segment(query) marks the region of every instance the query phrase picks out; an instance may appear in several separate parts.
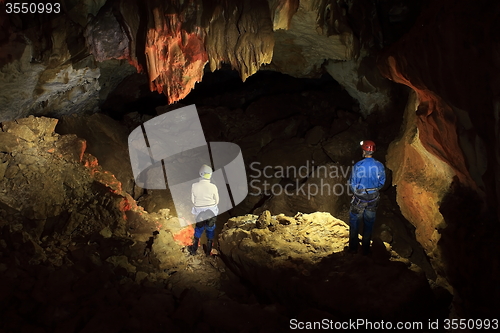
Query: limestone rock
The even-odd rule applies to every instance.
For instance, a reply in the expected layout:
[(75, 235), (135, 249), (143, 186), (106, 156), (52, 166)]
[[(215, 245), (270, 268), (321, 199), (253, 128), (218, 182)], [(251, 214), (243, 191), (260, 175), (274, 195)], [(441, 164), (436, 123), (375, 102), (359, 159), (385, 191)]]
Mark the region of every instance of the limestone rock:
[[(91, 7), (75, 13), (75, 7), (80, 7), (83, 1), (74, 1), (64, 8), (67, 14), (40, 20), (17, 20), (15, 16), (7, 16), (3, 21), (10, 37), (1, 41), (0, 65), (2, 73), (0, 80), (1, 89), (0, 93), (0, 121), (19, 119), (31, 115), (61, 116), (66, 114), (92, 112), (98, 107), (99, 97), (104, 98), (107, 93), (128, 74), (120, 62), (114, 62), (112, 71), (107, 71), (106, 65), (97, 64), (88, 56), (82, 27), (87, 24), (87, 10), (94, 14), (103, 4), (103, 0), (85, 2), (84, 7)], [(79, 21), (80, 25), (71, 20)]]
[(106, 227), (102, 229), (99, 233), (99, 234), (105, 238), (109, 238), (113, 235), (112, 232), (109, 227)]
[[(500, 177), (498, 156), (499, 134), (494, 130), (498, 122), (493, 116), (498, 108), (499, 74), (497, 56), (478, 60), (477, 56), (468, 52), (470, 44), (476, 49), (493, 49), (498, 54), (497, 42), (475, 37), (493, 30), (496, 19), (497, 4), (489, 6), (480, 12), (473, 11), (470, 3), (466, 1), (454, 2), (455, 10), (468, 13), (460, 23), (451, 19), (452, 13), (437, 14), (437, 8), (452, 1), (436, 2), (421, 12), (420, 19), (435, 23), (412, 29), (403, 42), (395, 44), (394, 52), (389, 52), (381, 63), (380, 68), (386, 77), (409, 87), (413, 92), (407, 107), (405, 119), (403, 123), (404, 133), (389, 149), (388, 165), (394, 172), (398, 195), (397, 200), (403, 214), (416, 228), (416, 239), (422, 244), (438, 275), (438, 283), (454, 292), (457, 302), (456, 311), (464, 313), (473, 312), (480, 307), (482, 313), (497, 313), (500, 308), (499, 302), (488, 308), (481, 306), (490, 299), (500, 299), (499, 290), (495, 291), (488, 287), (489, 283), (476, 283), (479, 275), (484, 282), (495, 280), (498, 273), (482, 269), (484, 260), (498, 267), (498, 242), (492, 241), (498, 237), (497, 223), (500, 213), (499, 181)], [(496, 244), (480, 254), (482, 261), (470, 255), (470, 249), (478, 249), (485, 243)], [(474, 35), (458, 28), (473, 22), (482, 22)], [(482, 233), (476, 221), (496, 227)], [(489, 76), (490, 80), (475, 80), (470, 77)], [(451, 42), (448, 37), (452, 31), (455, 37)], [(486, 157), (489, 161), (486, 169), (483, 164)], [(433, 45), (440, 45), (437, 53)], [(485, 107), (477, 107), (484, 103)]]
[(140, 271), (136, 273), (136, 277), (135, 281), (138, 283), (139, 283), (143, 280), (148, 276), (148, 273), (141, 271)]
[[(57, 121), (53, 119), (29, 117), (5, 124), (6, 129), (11, 132), (0, 132), (0, 146), (17, 151), (18, 147), (23, 148), (11, 156), (5, 154), (2, 166), (5, 170), (0, 181), (2, 187), (11, 189), (0, 193), (0, 201), (4, 207), (13, 210), (11, 214), (24, 216), (25, 219), (33, 221), (33, 237), (38, 238), (44, 233), (58, 232), (68, 235), (77, 232), (84, 234), (96, 233), (110, 225), (110, 232), (117, 232), (124, 227), (120, 223), (124, 218), (124, 212), (132, 208), (134, 202), (122, 192), (120, 183), (111, 175), (102, 170), (97, 164), (97, 160), (84, 152), (86, 147), (85, 141), (74, 135), (58, 135), (52, 132)], [(30, 133), (30, 140), (37, 140), (36, 145), (21, 138), (17, 135), (25, 136)], [(101, 204), (109, 207), (104, 210), (96, 209), (99, 195)], [(12, 146), (14, 142), (18, 142), (17, 148)]]
[(272, 18), (273, 16), (273, 28), (275, 31), (281, 29), (285, 29), (285, 30), (290, 28), (291, 20), (293, 16), (297, 11), (299, 7), (299, 0), (271, 0), (269, 2)]
[(107, 8), (109, 9), (99, 11), (98, 15), (87, 24), (84, 36), (90, 51), (94, 56), (97, 61), (102, 62), (109, 59), (120, 59), (129, 58), (130, 51), (129, 46), (130, 41), (126, 33), (117, 20), (113, 12), (112, 7)]
[(37, 137), (26, 125), (18, 124), (17, 124), (13, 122), (4, 122), (3, 124), (4, 130), (8, 133), (14, 134), (16, 136), (26, 141), (33, 142)]
[[(194, 86), (197, 81), (201, 81), (203, 70), (208, 58), (201, 36), (201, 32), (193, 31), (183, 26), (183, 16), (167, 4), (163, 5), (154, 4), (146, 3), (149, 14), (150, 25), (156, 28), (148, 29), (145, 48), (147, 56), (147, 67), (149, 74), (150, 88), (159, 92), (165, 92), (168, 97), (170, 104), (185, 97)], [(202, 15), (196, 11), (188, 16)], [(168, 10), (172, 11), (168, 15), (160, 15)]]
[(8, 165), (8, 161), (4, 161), (6, 162), (0, 162), (0, 181), (2, 180), (5, 175)]
[(166, 269), (172, 267), (181, 267), (184, 263), (184, 258), (179, 256), (175, 256), (171, 255), (172, 251), (180, 252), (181, 247), (177, 244), (173, 238), (172, 233), (168, 230), (161, 230), (155, 237), (152, 246), (152, 250), (156, 257), (159, 261), (159, 265), (160, 269)]
[(29, 128), (38, 138), (43, 139), (52, 136), (55, 130), (58, 120), (53, 118), (43, 117), (35, 117), (31, 115), (25, 118), (17, 119), (15, 121), (5, 122), (4, 121), (3, 125), (8, 127), (13, 126), (16, 124), (20, 126), (25, 126)]
[(61, 151), (61, 155), (71, 161), (77, 161), (81, 162), (86, 149), (86, 141), (80, 138), (73, 134), (69, 134), (61, 137), (56, 141), (54, 145), (56, 149)]
[(102, 114), (95, 114), (90, 116), (79, 116), (75, 115), (63, 117), (60, 121), (56, 128), (57, 132), (61, 134), (73, 134), (86, 140), (86, 151), (96, 157), (103, 168), (111, 172), (123, 186), (123, 190), (129, 193), (133, 193), (134, 180), (128, 155), (119, 153), (127, 150), (128, 138), (128, 130), (111, 118)]
[[(287, 218), (289, 225), (278, 224), (275, 231), (267, 229), (259, 229), (255, 222), (258, 218), (255, 214), (230, 219), (219, 236), (220, 251), (234, 272), (248, 281), (258, 290), (275, 301), (296, 304), (299, 308), (307, 304), (313, 304), (334, 314), (349, 316), (368, 314), (385, 317), (407, 316), (410, 307), (415, 311), (425, 311), (420, 304), (433, 304), (431, 292), (424, 275), (410, 270), (406, 264), (402, 265), (395, 252), (388, 252), (382, 243), (374, 245), (374, 259), (345, 253), (343, 248), (348, 244), (349, 231), (346, 223), (333, 217), (327, 213), (316, 212), (312, 214), (298, 214), (293, 218)], [(421, 302), (416, 309), (413, 305), (417, 300)], [(327, 293), (336, 297), (324, 297)], [(275, 216), (279, 220), (284, 217)]]
[(114, 256), (110, 257), (107, 259), (105, 260), (111, 263), (115, 266), (119, 266), (124, 268), (130, 273), (135, 273), (136, 271), (136, 267), (130, 264), (127, 257), (122, 255), (123, 256)]
[[(293, 264), (287, 261), (288, 256), (312, 264), (331, 253), (342, 251), (348, 239), (348, 227), (343, 221), (333, 218), (329, 213), (317, 213), (309, 214), (299, 214), (295, 219), (287, 218), (289, 225), (279, 224), (276, 232), (272, 233), (268, 230), (259, 227), (259, 223), (252, 223), (258, 216), (252, 215), (230, 219), (225, 226), (219, 238), (221, 252), (229, 256), (236, 249), (229, 243), (236, 242), (244, 252), (253, 252), (256, 256), (263, 255), (268, 252), (272, 254), (277, 251), (276, 261), (273, 265), (282, 265), (288, 267)], [(253, 244), (251, 233), (241, 231), (246, 229), (259, 234), (259, 245)], [(260, 219), (271, 218), (269, 212), (261, 215)], [(276, 217), (276, 219), (283, 219), (283, 217)]]
[(309, 1), (300, 1), (299, 8), (292, 18), (288, 30), (275, 30), (275, 50), (271, 68), (296, 77), (308, 77), (316, 74), (318, 70), (326, 59), (347, 60), (354, 58), (359, 51), (358, 40), (347, 23), (347, 17), (340, 7), (334, 3), (329, 4), (329, 8), (321, 2)]
[(19, 140), (17, 136), (11, 133), (4, 132), (0, 132), (0, 152), (11, 153), (19, 146)]
[(267, 210), (265, 210), (259, 217), (256, 224), (259, 229), (264, 229), (268, 227), (270, 225), (271, 221), (271, 215), (269, 211)]
[(160, 211), (162, 209), (168, 209), (173, 210), (175, 206), (174, 205), (172, 197), (168, 189), (166, 190), (149, 190), (143, 195), (139, 198), (138, 203), (147, 211), (153, 213)]
[(281, 224), (285, 225), (289, 225), (296, 222), (295, 219), (292, 218), (284, 215), (285, 214), (280, 214), (276, 216), (276, 220)]
[(361, 57), (357, 59), (341, 62), (330, 60), (325, 67), (328, 73), (343, 86), (350, 95), (359, 102), (361, 114), (367, 116), (376, 111), (384, 111), (388, 110), (392, 103), (391, 86), (388, 81), (380, 73), (374, 64), (375, 60), (368, 57), (367, 52), (363, 51)]
[(0, 121), (11, 120), (24, 117), (35, 113), (47, 115), (52, 112), (59, 114), (70, 113), (83, 110), (92, 110), (97, 105), (95, 97), (99, 88), (97, 80), (99, 76), (99, 70), (87, 68), (83, 69), (76, 69), (71, 64), (49, 69), (44, 65), (29, 62), (33, 45), (27, 45), (21, 58), (15, 60), (13, 65), (6, 65), (5, 74), (0, 80), (3, 88), (1, 92), (2, 110), (12, 110), (8, 112), (2, 112)]
[[(412, 93), (408, 102), (406, 113), (406, 127), (402, 139), (410, 143), (410, 145), (403, 145), (400, 139), (396, 141), (389, 147), (387, 166), (393, 170), (393, 184), (398, 184), (398, 193), (397, 200), (403, 214), (416, 228), (416, 237), (430, 256), (434, 268), (439, 274), (443, 274), (443, 269), (437, 244), (440, 238), (440, 234), (437, 230), (447, 225), (436, 203), (441, 201), (450, 185), (453, 175), (453, 169), (447, 164), (428, 152), (422, 144), (418, 130), (416, 129), (415, 114), (414, 110), (417, 102), (416, 95)], [(411, 204), (403, 199), (411, 193)], [(409, 158), (420, 163), (409, 163)], [(428, 207), (424, 211), (418, 207)]]
[[(213, 71), (220, 68), (221, 61), (231, 64), (231, 67), (239, 71), (243, 81), (258, 70), (262, 64), (267, 64), (271, 62), (273, 55), (274, 42), (273, 27), (268, 2), (260, 0), (252, 2), (245, 0), (241, 6), (238, 6), (234, 3), (229, 3), (225, 6), (217, 5), (212, 12), (212, 19), (209, 25), (209, 33), (205, 39), (205, 43), (210, 63), (210, 69)], [(225, 10), (229, 15), (223, 15)]]

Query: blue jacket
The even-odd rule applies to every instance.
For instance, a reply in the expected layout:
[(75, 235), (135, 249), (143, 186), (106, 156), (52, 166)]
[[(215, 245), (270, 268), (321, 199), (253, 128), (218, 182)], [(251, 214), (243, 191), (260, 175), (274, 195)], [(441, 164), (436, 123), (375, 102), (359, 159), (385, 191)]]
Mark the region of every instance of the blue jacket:
[[(373, 158), (365, 158), (354, 164), (349, 183), (352, 191), (357, 194), (356, 190), (370, 188), (375, 188), (379, 189), (383, 187), (386, 178), (385, 173), (385, 169), (382, 163), (378, 161)], [(368, 191), (368, 193), (372, 193), (375, 191)]]

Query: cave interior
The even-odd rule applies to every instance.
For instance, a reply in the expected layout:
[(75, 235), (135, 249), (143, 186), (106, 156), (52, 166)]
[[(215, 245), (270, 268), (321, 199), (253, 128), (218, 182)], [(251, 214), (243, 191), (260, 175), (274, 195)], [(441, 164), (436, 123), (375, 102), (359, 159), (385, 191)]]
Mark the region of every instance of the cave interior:
[[(500, 3), (484, 0), (224, 0), (91, 0), (41, 1), (33, 7), (0, 0), (0, 332), (278, 332), (290, 329), (344, 329), (347, 322), (360, 320), (356, 329), (394, 329), (398, 323), (413, 331), (448, 331), (453, 320), (470, 330), (499, 328), (500, 300)], [(243, 189), (227, 186), (229, 193), (245, 193), (217, 216), (213, 251), (205, 256), (207, 240), (203, 234), (197, 254), (190, 255), (195, 223), (190, 207), (178, 205), (179, 183), (166, 170), (173, 170), (196, 182), (200, 164), (217, 165), (205, 155), (185, 149), (173, 157), (159, 159), (161, 181), (143, 182), (134, 170), (135, 132), (147, 134), (151, 125), (193, 107), (200, 126), (169, 123), (173, 138), (157, 142), (148, 133), (144, 150), (173, 149), (200, 134), (213, 150), (222, 142), (240, 152), (245, 173)], [(362, 159), (359, 141), (370, 139), (378, 144), (374, 157), (384, 165), (387, 178), (380, 197), (369, 256), (348, 252), (350, 194), (348, 183), (353, 164)]]

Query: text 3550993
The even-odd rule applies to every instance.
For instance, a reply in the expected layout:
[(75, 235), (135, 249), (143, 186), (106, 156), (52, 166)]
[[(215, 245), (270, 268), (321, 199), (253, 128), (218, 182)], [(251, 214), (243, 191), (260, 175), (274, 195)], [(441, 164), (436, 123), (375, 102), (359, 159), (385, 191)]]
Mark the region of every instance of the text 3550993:
[(57, 14), (61, 12), (61, 4), (56, 2), (57, 3), (37, 3), (33, 2), (27, 3), (18, 3), (16, 2), (12, 3), (8, 2), (4, 4), (6, 13), (9, 14), (13, 13), (16, 14), (25, 14), (32, 13), (30, 14), (40, 13), (38, 14), (45, 13), (49, 14), (53, 13)]

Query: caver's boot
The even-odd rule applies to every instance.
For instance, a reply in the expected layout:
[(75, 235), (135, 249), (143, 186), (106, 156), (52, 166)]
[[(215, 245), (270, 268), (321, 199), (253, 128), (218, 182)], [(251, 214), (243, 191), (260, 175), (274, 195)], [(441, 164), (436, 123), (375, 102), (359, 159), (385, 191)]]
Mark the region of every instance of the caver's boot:
[(370, 248), (370, 242), (365, 242), (367, 243), (362, 243), (362, 254), (365, 256), (370, 256), (372, 252)]
[(206, 256), (210, 256), (211, 254), (211, 252), (213, 244), (213, 240), (207, 240)]
[(189, 252), (191, 255), (195, 255), (197, 251), (199, 243), (199, 238), (194, 237), (193, 239), (193, 243), (192, 245), (188, 247)]

